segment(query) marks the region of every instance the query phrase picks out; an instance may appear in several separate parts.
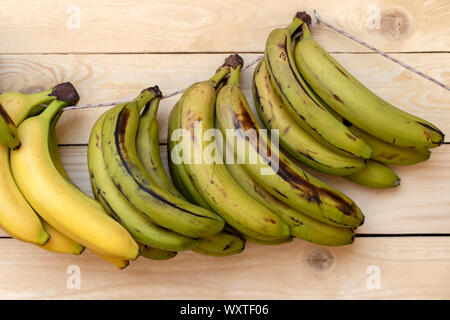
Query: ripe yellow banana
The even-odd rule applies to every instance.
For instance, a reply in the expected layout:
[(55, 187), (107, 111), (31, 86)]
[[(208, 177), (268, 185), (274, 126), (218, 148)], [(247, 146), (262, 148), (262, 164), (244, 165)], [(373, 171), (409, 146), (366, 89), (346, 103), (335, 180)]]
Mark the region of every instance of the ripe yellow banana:
[(174, 251), (181, 251), (190, 249), (197, 245), (197, 241), (193, 239), (175, 233), (159, 226), (154, 223), (132, 205), (128, 201), (116, 186), (108, 173), (105, 160), (102, 151), (102, 128), (106, 113), (104, 113), (97, 121), (92, 129), (88, 146), (88, 167), (90, 174), (91, 182), (95, 196), (103, 206), (106, 212), (123, 225), (138, 242), (163, 249)]
[[(240, 64), (231, 70), (227, 85), (221, 89), (217, 96), (216, 113), (218, 126), (226, 137), (226, 130), (233, 130), (237, 139), (237, 143), (233, 143), (235, 139), (226, 139), (226, 146), (235, 154), (246, 170), (258, 183), (270, 193), (284, 203), (312, 217), (328, 224), (337, 226), (354, 227), (360, 226), (364, 220), (364, 216), (356, 204), (348, 197), (305, 172), (282, 153), (277, 146), (271, 145), (268, 140), (268, 136), (259, 130), (259, 126), (240, 87)], [(256, 159), (255, 163), (246, 160), (247, 156), (250, 159)]]
[(359, 172), (343, 177), (355, 183), (365, 186), (378, 189), (394, 188), (400, 185), (400, 179), (392, 169), (382, 163), (373, 160), (369, 160), (367, 167)]
[(69, 253), (79, 255), (84, 251), (85, 247), (66, 236), (55, 228), (46, 222), (47, 221), (42, 220), (43, 225), (45, 229), (50, 235), (50, 239), (42, 248), (46, 249), (46, 250), (58, 253)]
[(222, 219), (214, 213), (201, 207), (192, 204), (168, 192), (156, 184), (146, 171), (139, 159), (136, 149), (136, 137), (139, 121), (139, 114), (142, 107), (156, 95), (161, 95), (157, 87), (144, 90), (141, 98), (134, 102), (117, 106), (108, 111), (102, 127), (102, 151), (110, 175), (115, 185), (134, 207), (143, 213), (156, 223), (163, 227), (186, 236), (196, 238), (210, 236), (222, 230), (224, 223)]
[(294, 158), (312, 168), (324, 173), (341, 176), (351, 174), (364, 168), (366, 164), (362, 158), (347, 157), (332, 151), (318, 141), (302, 128), (294, 121), (271, 84), (268, 73), (262, 60), (257, 66), (254, 73), (253, 82), (253, 93), (255, 105), (257, 112), (267, 129), (279, 129), (280, 146)]
[(302, 26), (302, 35), (295, 47), (295, 59), (298, 69), (307, 82), (326, 103), (344, 118), (373, 136), (392, 144), (402, 147), (408, 147), (431, 148), (439, 146), (444, 140), (444, 134), (435, 126), (429, 122), (399, 109), (393, 106), (376, 95), (362, 84), (355, 78), (327, 52), (316, 42), (312, 38), (306, 22)]
[(271, 32), (267, 40), (265, 50), (265, 65), (270, 76), (270, 80), (274, 88), (294, 120), (308, 133), (320, 142), (333, 150), (346, 156), (352, 156), (365, 158), (369, 158), (371, 154), (371, 150), (364, 141), (353, 133), (341, 123), (334, 118), (314, 97), (305, 84), (296, 67), (292, 50), (292, 42), (291, 38), (296, 34), (303, 23), (304, 13), (298, 13), (291, 24), (286, 28), (276, 29)]
[[(227, 170), (224, 164), (215, 160), (222, 157), (218, 144), (214, 141), (208, 144), (204, 142), (205, 132), (210, 132), (210, 129), (214, 129), (214, 111), (216, 96), (215, 86), (229, 73), (229, 65), (235, 62), (235, 56), (231, 56), (210, 80), (191, 85), (184, 93), (178, 102), (179, 113), (179, 128), (184, 129), (186, 134), (183, 140), (184, 148), (183, 152), (189, 151), (191, 157), (182, 163), (186, 171), (194, 181), (195, 186), (205, 201), (234, 228), (240, 232), (251, 236), (255, 238), (265, 240), (285, 238), (289, 236), (289, 228), (272, 212), (249, 196), (234, 180)], [(210, 151), (211, 147), (216, 149), (218, 156), (214, 157)], [(198, 132), (193, 132), (196, 127)]]
[(61, 108), (70, 103), (78, 101), (78, 96), (74, 90), (65, 92), (66, 98), (61, 101), (57, 100), (52, 102), (41, 115), (27, 119), (19, 127), (19, 137), (22, 142), (21, 148), (11, 152), (11, 166), (14, 178), (25, 197), (31, 205), (46, 221), (71, 239), (99, 253), (125, 259), (135, 259), (139, 252), (137, 244), (122, 226), (106, 215), (100, 204), (83, 193), (66, 179), (58, 170), (53, 162), (49, 142), (50, 130), (52, 119), (59, 113)]
[(112, 264), (121, 270), (125, 269), (129, 264), (129, 260), (125, 260), (100, 254), (93, 252), (96, 255), (105, 261), (106, 261)]

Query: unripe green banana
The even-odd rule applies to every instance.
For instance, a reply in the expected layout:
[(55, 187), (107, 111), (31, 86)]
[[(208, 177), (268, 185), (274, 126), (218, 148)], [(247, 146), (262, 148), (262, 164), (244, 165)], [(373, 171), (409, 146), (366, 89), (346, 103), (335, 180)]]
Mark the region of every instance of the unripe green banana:
[[(185, 130), (186, 141), (183, 137), (184, 150), (190, 154), (187, 161), (183, 161), (184, 168), (192, 179), (197, 190), (208, 204), (234, 228), (240, 232), (261, 240), (278, 239), (289, 237), (289, 228), (273, 213), (248, 195), (234, 180), (220, 160), (222, 156), (217, 141), (207, 143), (203, 141), (208, 133), (212, 133), (211, 129), (214, 129), (214, 111), (216, 96), (215, 86), (229, 73), (229, 67), (235, 56), (231, 56), (210, 80), (191, 85), (184, 93), (178, 103), (179, 113), (179, 128)], [(212, 155), (211, 148), (216, 150), (216, 156)]]
[(157, 185), (178, 197), (183, 198), (183, 197), (174, 185), (166, 173), (161, 159), (159, 145), (159, 134), (157, 118), (157, 113), (161, 97), (156, 97), (149, 102), (145, 107), (140, 117), (136, 141), (136, 146), (139, 158), (147, 172)]
[(168, 260), (174, 258), (177, 254), (177, 252), (170, 251), (164, 250), (159, 249), (144, 245), (140, 245), (141, 252), (141, 256), (152, 260)]
[(306, 86), (295, 65), (292, 49), (292, 38), (298, 31), (303, 22), (300, 18), (304, 16), (304, 13), (298, 13), (291, 24), (286, 28), (276, 29), (271, 32), (267, 40), (265, 50), (265, 65), (270, 76), (270, 81), (294, 120), (307, 132), (320, 142), (333, 150), (346, 156), (352, 156), (365, 158), (369, 158), (371, 154), (371, 149), (364, 142), (330, 114), (320, 104), (314, 97)]
[(392, 169), (385, 165), (377, 161), (369, 160), (368, 164), (366, 168), (358, 172), (351, 175), (345, 176), (346, 179), (358, 184), (372, 188), (381, 189), (392, 188), (396, 187), (400, 185), (400, 179)]
[(9, 148), (16, 149), (20, 146), (20, 142), (18, 137), (17, 128), (7, 112), (0, 103), (0, 143), (5, 145)]
[[(227, 129), (233, 131), (237, 139), (237, 144), (233, 139), (226, 139), (226, 146), (235, 154), (246, 170), (260, 185), (275, 197), (290, 206), (301, 211), (313, 218), (334, 226), (349, 227), (357, 227), (363, 223), (364, 217), (357, 205), (348, 197), (305, 172), (288, 158), (273, 144), (269, 143), (268, 136), (260, 131), (260, 127), (255, 118), (242, 91), (239, 86), (241, 65), (231, 69), (231, 73), (226, 86), (220, 90), (217, 97), (216, 110), (217, 123), (225, 137)], [(246, 158), (255, 159), (252, 164)]]
[(362, 84), (355, 78), (327, 52), (316, 42), (312, 38), (306, 23), (302, 25), (302, 35), (295, 47), (295, 59), (297, 67), (303, 77), (321, 98), (340, 115), (368, 133), (386, 142), (402, 147), (432, 148), (439, 146), (444, 140), (444, 134), (435, 126), (429, 122), (399, 109), (393, 106), (376, 95)]
[(201, 239), (198, 246), (192, 250), (201, 254), (212, 256), (228, 256), (238, 254), (244, 250), (245, 246), (245, 240), (241, 237), (225, 232), (221, 232), (217, 234), (210, 237)]
[(210, 236), (222, 230), (224, 223), (222, 219), (214, 213), (201, 207), (192, 204), (183, 199), (177, 197), (158, 186), (145, 170), (136, 151), (136, 137), (139, 121), (139, 114), (142, 107), (156, 95), (162, 95), (156, 87), (142, 91), (141, 97), (134, 102), (117, 106), (108, 111), (102, 127), (102, 151), (110, 175), (115, 185), (133, 206), (159, 225), (170, 230), (192, 238), (197, 238)]
[(249, 237), (244, 235), (244, 239), (249, 242), (255, 243), (260, 245), (275, 246), (283, 244), (292, 242), (293, 238), (292, 237), (284, 239), (276, 240), (268, 241), (270, 240), (263, 241), (265, 240), (260, 240)]
[(240, 164), (227, 164), (227, 168), (233, 177), (247, 193), (262, 204), (269, 208), (283, 220), (290, 228), (290, 232), (292, 236), (303, 239), (307, 241), (322, 245), (331, 246), (339, 246), (351, 244), (354, 240), (354, 234), (352, 230), (348, 228), (335, 227), (321, 222), (306, 215), (292, 208), (280, 201), (269, 193), (250, 176)]
[(255, 105), (257, 111), (266, 128), (271, 129), (278, 129), (280, 142), (281, 147), (294, 158), (312, 168), (324, 173), (341, 176), (351, 174), (364, 168), (366, 164), (363, 159), (351, 157), (347, 157), (332, 151), (318, 141), (302, 128), (294, 121), (281, 100), (273, 88), (263, 61), (261, 61), (257, 66), (254, 73), (253, 82), (253, 93)]
[(160, 227), (148, 219), (144, 214), (139, 211), (132, 205), (128, 201), (113, 182), (108, 173), (102, 151), (102, 126), (107, 113), (104, 113), (97, 121), (92, 130), (88, 146), (88, 167), (94, 194), (105, 209), (107, 213), (123, 225), (138, 242), (151, 246), (172, 251), (179, 251), (188, 250), (197, 245), (197, 241)]
[(179, 111), (178, 104), (176, 104), (171, 111), (168, 122), (168, 135), (167, 139), (168, 147), (168, 154), (169, 166), (171, 174), (173, 178), (174, 183), (177, 188), (189, 202), (196, 204), (202, 207), (208, 209), (212, 210), (206, 201), (205, 201), (197, 190), (192, 180), (187, 173), (182, 164), (177, 164), (171, 160), (171, 154), (176, 144), (176, 140), (171, 140), (178, 138), (174, 133), (174, 131), (180, 128), (176, 125), (179, 124)]

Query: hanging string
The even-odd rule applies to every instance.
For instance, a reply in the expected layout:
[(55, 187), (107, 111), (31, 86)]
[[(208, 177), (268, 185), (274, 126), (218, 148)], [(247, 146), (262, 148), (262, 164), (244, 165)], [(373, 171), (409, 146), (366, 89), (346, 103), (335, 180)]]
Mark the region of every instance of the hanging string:
[[(379, 54), (392, 61), (413, 72), (445, 89), (450, 91), (450, 87), (441, 82), (406, 64), (392, 57), (383, 51), (379, 50), (365, 42), (358, 39), (341, 29), (332, 25), (321, 19), (317, 11), (313, 10), (316, 20), (310, 25), (318, 24), (322, 24), (327, 27), (362, 45)], [(119, 104), (127, 102), (128, 101), (122, 101), (120, 102), (113, 102), (94, 104), (90, 104), (74, 106), (65, 107), (64, 110), (74, 110), (92, 108), (113, 106)], [(263, 59), (265, 55), (259, 55), (256, 59), (246, 65), (242, 68), (242, 72), (248, 69)], [(168, 94), (163, 96), (162, 99), (166, 99), (183, 93), (187, 89), (185, 88)]]

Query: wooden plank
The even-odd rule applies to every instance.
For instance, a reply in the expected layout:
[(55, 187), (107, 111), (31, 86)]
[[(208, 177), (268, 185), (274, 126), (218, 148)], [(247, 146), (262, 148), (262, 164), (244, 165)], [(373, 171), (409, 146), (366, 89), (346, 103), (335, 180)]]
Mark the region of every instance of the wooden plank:
[[(450, 195), (447, 191), (450, 179), (450, 145), (445, 145), (433, 151), (431, 159), (423, 163), (409, 167), (395, 167), (396, 171), (402, 179), (401, 187), (390, 190), (376, 190), (360, 186), (338, 177), (321, 174), (310, 169), (306, 170), (350, 196), (361, 208), (366, 216), (365, 224), (357, 230), (360, 234), (402, 234), (449, 233), (450, 227)], [(87, 147), (81, 146), (69, 146), (60, 148), (63, 163), (74, 183), (87, 193), (92, 196), (87, 165)], [(163, 145), (160, 152), (167, 170), (167, 148)], [(8, 236), (4, 231), (0, 231), (0, 236)]]
[[(54, 1), (25, 0), (21, 1), (3, 1), (0, 13), (0, 53), (95, 52), (226, 52), (230, 51), (245, 52), (263, 51), (267, 35), (274, 28), (287, 25), (297, 10), (305, 10), (310, 13), (315, 7), (323, 19), (344, 29), (355, 36), (372, 44), (382, 50), (395, 52), (416, 51), (449, 51), (450, 13), (450, 3), (446, 0), (423, 1), (419, 0), (373, 0), (369, 2), (362, 0), (343, 1), (337, 0), (318, 1), (314, 0), (305, 0), (300, 3), (295, 0), (286, 0), (277, 6), (270, 0), (191, 1), (178, 0), (158, 1), (74, 1), (70, 0)], [(366, 51), (368, 50), (322, 26), (315, 26), (314, 33), (319, 42), (331, 51)]]
[[(339, 248), (325, 248), (299, 240), (276, 248), (249, 244), (243, 254), (225, 258), (205, 257), (192, 252), (183, 252), (170, 261), (151, 261), (141, 258), (131, 264), (127, 269), (120, 271), (88, 252), (78, 256), (51, 253), (14, 240), (0, 240), (0, 298), (5, 299), (215, 299), (444, 299), (450, 298), (450, 285), (448, 279), (450, 267), (450, 237), (426, 238), (407, 237), (403, 238), (359, 238), (352, 246)], [(67, 282), (72, 275), (68, 266), (79, 267), (81, 289), (68, 289)]]
[[(130, 100), (144, 88), (157, 83), (165, 94), (186, 87), (195, 82), (207, 79), (228, 54), (165, 54), (131, 55), (117, 55), (0, 55), (0, 91), (16, 91), (31, 92), (49, 87), (59, 82), (70, 81), (77, 87), (81, 97), (80, 104)], [(411, 112), (432, 122), (445, 132), (450, 135), (450, 93), (428, 81), (375, 54), (333, 54), (341, 63), (366, 85), (382, 97), (407, 111)], [(81, 144), (87, 142), (90, 130), (96, 119), (106, 108), (67, 111), (63, 116), (58, 126), (58, 136), (61, 144)], [(450, 83), (450, 54), (442, 53), (422, 53), (420, 54), (396, 54), (395, 57), (448, 84)], [(161, 142), (166, 140), (167, 117), (170, 110), (179, 97), (174, 97), (162, 101), (159, 113)], [(242, 75), (242, 86), (252, 105), (251, 80), (254, 67), (250, 68)], [(258, 54), (244, 54), (243, 58), (248, 62), (254, 61)]]

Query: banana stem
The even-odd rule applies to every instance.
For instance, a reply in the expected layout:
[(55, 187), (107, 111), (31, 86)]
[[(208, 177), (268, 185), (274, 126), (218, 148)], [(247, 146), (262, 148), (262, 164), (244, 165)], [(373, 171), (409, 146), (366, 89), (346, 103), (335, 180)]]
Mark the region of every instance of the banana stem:
[(60, 109), (68, 105), (70, 103), (67, 101), (53, 100), (45, 109), (39, 116), (40, 117), (44, 119), (47, 119), (49, 122), (57, 116), (61, 110)]
[(296, 16), (287, 28), (288, 32), (291, 37), (294, 37), (296, 33), (297, 33), (299, 29), (304, 23), (301, 19)]
[(157, 86), (151, 88), (149, 88), (142, 91), (139, 96), (138, 96), (131, 102), (136, 103), (136, 107), (138, 108), (139, 112), (147, 105), (149, 101), (151, 101), (157, 97), (161, 98), (162, 94), (161, 92)]
[(302, 40), (305, 39), (311, 39), (312, 37), (308, 26), (305, 22), (301, 27), (302, 27), (302, 34), (300, 39)]
[(159, 102), (160, 104), (161, 97), (157, 97), (153, 99), (148, 103), (147, 103), (143, 111), (141, 116), (142, 118), (147, 117), (153, 117), (157, 111), (159, 107)]
[(238, 87), (240, 86), (240, 73), (242, 65), (240, 65), (236, 68), (231, 68), (230, 75), (228, 79), (228, 84)]
[(230, 70), (229, 66), (223, 66), (219, 68), (219, 70), (213, 75), (215, 76), (211, 77), (208, 81), (212, 84), (211, 85), (216, 88), (221, 81), (230, 71)]

